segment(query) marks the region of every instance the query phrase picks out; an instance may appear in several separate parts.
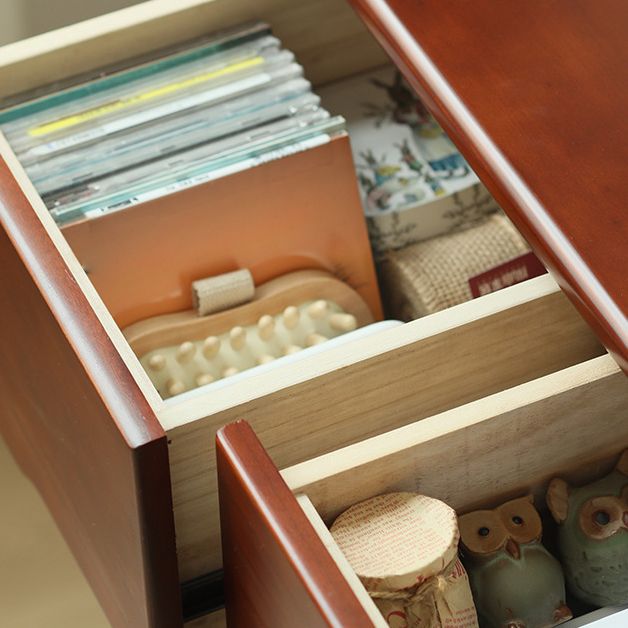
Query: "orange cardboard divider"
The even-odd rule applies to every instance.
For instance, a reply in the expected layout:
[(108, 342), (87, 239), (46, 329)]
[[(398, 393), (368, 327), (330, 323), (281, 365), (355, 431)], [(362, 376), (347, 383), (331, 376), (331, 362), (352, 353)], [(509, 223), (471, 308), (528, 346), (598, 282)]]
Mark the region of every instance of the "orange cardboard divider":
[(358, 191), (348, 137), (341, 134), (325, 144), (105, 216), (70, 224), (63, 228), (64, 234), (119, 326), (123, 327), (150, 316), (189, 309), (191, 305), (191, 281), (241, 268), (249, 268), (257, 285), (289, 272), (304, 269), (327, 270), (356, 290), (367, 303), (376, 320), (382, 316), (380, 299), (368, 236)]

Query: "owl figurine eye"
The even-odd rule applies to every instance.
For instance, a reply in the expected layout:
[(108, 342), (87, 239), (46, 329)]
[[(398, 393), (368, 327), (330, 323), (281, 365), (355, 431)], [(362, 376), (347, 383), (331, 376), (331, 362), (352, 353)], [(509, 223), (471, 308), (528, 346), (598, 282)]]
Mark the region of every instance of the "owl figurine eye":
[(523, 499), (513, 500), (504, 504), (499, 508), (501, 520), (503, 525), (512, 539), (519, 544), (529, 543), (535, 541), (540, 541), (542, 534), (542, 523), (539, 515), (530, 498), (521, 498)]
[(588, 538), (599, 540), (608, 538), (615, 534), (623, 528), (623, 500), (618, 497), (609, 495), (609, 496), (596, 497), (588, 500), (583, 504), (580, 511), (579, 522), (582, 531)]
[(611, 522), (611, 518), (607, 511), (599, 510), (594, 513), (593, 518), (595, 523), (600, 526), (604, 526)]
[(463, 516), (459, 518), (460, 533), (462, 546), (468, 555), (482, 556), (498, 550), (503, 546), (507, 539), (506, 531), (495, 511), (484, 510), (486, 511), (476, 511)]

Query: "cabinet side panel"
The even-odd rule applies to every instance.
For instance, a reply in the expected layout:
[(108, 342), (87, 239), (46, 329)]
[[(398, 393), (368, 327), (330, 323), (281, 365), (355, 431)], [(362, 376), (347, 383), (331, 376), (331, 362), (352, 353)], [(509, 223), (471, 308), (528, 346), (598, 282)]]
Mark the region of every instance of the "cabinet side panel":
[(486, 0), (464, 3), (453, 0), (349, 0), (470, 164), (620, 365), (628, 374), (628, 294), (625, 274), (628, 227), (625, 208), (628, 150), (628, 90), (625, 75), (628, 62), (625, 27), (628, 20), (628, 3), (622, 0), (497, 2)]
[(262, 446), (247, 423), (240, 421), (219, 430), (217, 437), (217, 458), (224, 560), (227, 619), (230, 627), (287, 628), (298, 625), (312, 628), (328, 626), (363, 627), (374, 625), (359, 602)]
[(0, 293), (2, 317), (0, 341), (0, 428), (19, 464), (37, 486), (114, 627), (174, 627), (182, 625), (176, 564), (166, 438), (150, 408), (39, 220), (5, 166), (0, 159)]

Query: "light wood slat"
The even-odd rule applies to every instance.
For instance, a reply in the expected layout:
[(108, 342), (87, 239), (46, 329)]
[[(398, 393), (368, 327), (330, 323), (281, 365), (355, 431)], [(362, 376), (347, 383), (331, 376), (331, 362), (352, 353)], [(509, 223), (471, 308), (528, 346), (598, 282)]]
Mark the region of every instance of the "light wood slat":
[(336, 563), (362, 605), (368, 613), (371, 620), (376, 628), (388, 628), (388, 625), (370, 597), (346, 558), (332, 536), (329, 530), (321, 519), (313, 505), (306, 495), (302, 494), (297, 496), (297, 500), (302, 509), (310, 521), (317, 534)]
[(224, 609), (208, 614), (191, 621), (184, 624), (184, 628), (226, 628), (226, 618)]
[(282, 468), (414, 421), (599, 355), (603, 351), (580, 317), (548, 276), (542, 277), (449, 310), (331, 351), (299, 364), (298, 370), (290, 366), (250, 378), (247, 384), (221, 389), (173, 406), (165, 405), (159, 416), (168, 433), (180, 574), (183, 581), (221, 567), (214, 455), (209, 451), (217, 428), (242, 417), (250, 422), (276, 464)]
[(617, 455), (628, 446), (628, 382), (612, 358), (606, 355), (460, 407), (416, 423), (284, 470), (283, 477), (295, 492), (306, 494), (327, 524), (350, 505), (380, 493), (401, 490), (417, 491), (443, 500), (460, 512), (499, 502), (531, 490), (536, 492), (542, 506), (545, 484), (558, 473), (576, 482), (598, 476), (616, 462)]

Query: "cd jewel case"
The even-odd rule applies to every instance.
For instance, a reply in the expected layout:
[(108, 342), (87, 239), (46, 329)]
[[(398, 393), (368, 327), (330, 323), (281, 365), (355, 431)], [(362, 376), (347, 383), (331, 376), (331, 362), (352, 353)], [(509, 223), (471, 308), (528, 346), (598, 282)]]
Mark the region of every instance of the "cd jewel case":
[(318, 145), (345, 131), (344, 120), (325, 111), (291, 52), (284, 49), (265, 23), (257, 23), (219, 34), (108, 69), (91, 76), (80, 77), (24, 97), (23, 101), (0, 112), (0, 128), (56, 221), (61, 224), (109, 213)]

